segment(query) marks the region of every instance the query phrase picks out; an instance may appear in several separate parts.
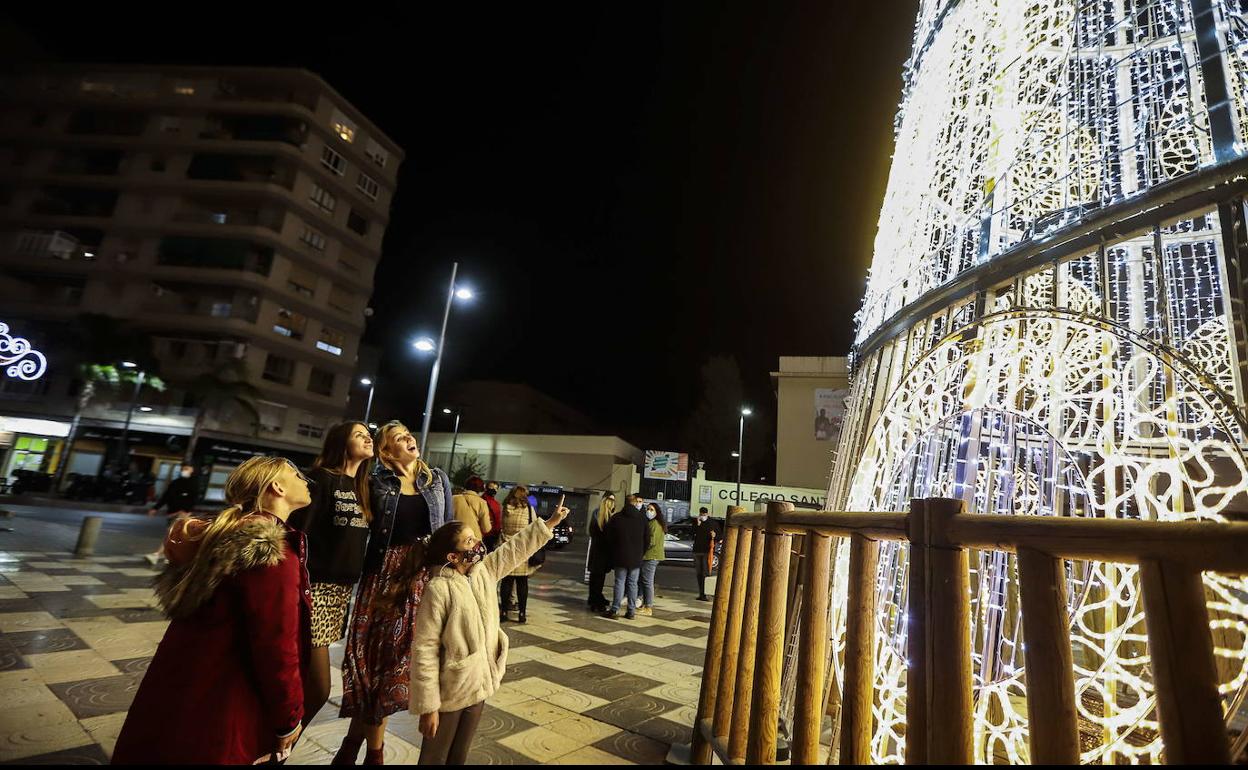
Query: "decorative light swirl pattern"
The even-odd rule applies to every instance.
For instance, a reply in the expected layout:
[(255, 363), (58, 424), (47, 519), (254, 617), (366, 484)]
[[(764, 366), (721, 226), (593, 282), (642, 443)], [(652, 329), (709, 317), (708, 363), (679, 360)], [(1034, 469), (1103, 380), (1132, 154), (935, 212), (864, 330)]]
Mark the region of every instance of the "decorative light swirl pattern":
[(32, 347), (31, 343), (25, 338), (10, 336), (8, 324), (0, 322), (0, 365), (9, 377), (29, 381), (37, 380), (45, 373), (47, 366), (46, 356)]

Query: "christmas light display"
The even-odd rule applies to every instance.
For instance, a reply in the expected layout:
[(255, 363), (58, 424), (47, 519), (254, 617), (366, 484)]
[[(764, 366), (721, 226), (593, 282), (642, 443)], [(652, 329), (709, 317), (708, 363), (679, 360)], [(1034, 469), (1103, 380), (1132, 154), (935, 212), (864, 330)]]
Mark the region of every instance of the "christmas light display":
[(37, 380), (45, 373), (47, 365), (46, 357), (39, 351), (33, 348), (30, 342), (25, 338), (10, 336), (8, 324), (0, 322), (0, 367), (8, 377), (29, 381)]
[[(828, 496), (835, 510), (906, 510), (911, 497), (960, 497), (971, 513), (1219, 521), (1248, 512), (1248, 425), (1244, 414), (1245, 350), (1241, 261), (1245, 235), (1245, 131), (1248, 115), (1248, 0), (922, 0), (896, 128), (896, 149), (857, 332), (851, 404)], [(1136, 568), (1088, 561), (1068, 564), (1071, 629), (1084, 762), (1159, 762), (1162, 755)], [(980, 762), (1027, 762), (1026, 670), (1013, 555), (977, 550), (971, 557), (976, 756)], [(879, 571), (874, 757), (879, 763), (904, 760), (907, 548), (885, 543)], [(1248, 581), (1206, 573), (1205, 579), (1228, 719), (1248, 691)], [(848, 548), (838, 553), (832, 612), (837, 645), (843, 632)]]

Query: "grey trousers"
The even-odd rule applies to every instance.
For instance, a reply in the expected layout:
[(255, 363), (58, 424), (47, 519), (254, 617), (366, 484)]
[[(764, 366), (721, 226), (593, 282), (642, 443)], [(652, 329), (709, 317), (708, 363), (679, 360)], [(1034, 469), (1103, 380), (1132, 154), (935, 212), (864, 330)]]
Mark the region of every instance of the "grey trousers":
[(483, 711), (484, 701), (457, 711), (440, 713), (438, 730), (432, 739), (423, 739), (418, 765), (465, 765), (471, 745)]

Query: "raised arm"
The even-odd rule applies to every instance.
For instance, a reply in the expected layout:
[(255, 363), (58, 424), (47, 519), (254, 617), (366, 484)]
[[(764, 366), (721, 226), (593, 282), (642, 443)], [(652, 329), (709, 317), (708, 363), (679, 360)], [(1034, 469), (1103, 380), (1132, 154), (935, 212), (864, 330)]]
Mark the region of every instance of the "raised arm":
[(551, 539), (553, 527), (557, 526), (567, 515), (568, 509), (562, 505), (562, 497), (554, 513), (545, 521), (534, 515), (534, 521), (493, 551), (485, 556), (480, 567), (490, 572), (495, 581), (511, 573)]

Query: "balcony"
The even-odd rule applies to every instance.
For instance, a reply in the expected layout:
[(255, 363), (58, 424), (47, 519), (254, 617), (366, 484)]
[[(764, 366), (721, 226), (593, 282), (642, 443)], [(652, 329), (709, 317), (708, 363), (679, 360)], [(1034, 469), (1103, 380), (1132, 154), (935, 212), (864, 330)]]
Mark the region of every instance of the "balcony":
[(194, 180), (263, 183), (277, 184), (287, 189), (292, 189), (295, 175), (293, 169), (278, 162), (275, 156), (260, 156), (201, 153), (194, 156), (188, 168), (187, 177)]
[(82, 261), (91, 262), (97, 259), (98, 246), (88, 243), (82, 243), (77, 236), (60, 230), (48, 231), (25, 230), (15, 234), (11, 240), (11, 253), (15, 256), (68, 261)]
[(68, 134), (107, 136), (137, 137), (144, 133), (149, 116), (141, 112), (121, 110), (93, 109), (84, 109), (74, 113), (68, 121), (67, 130)]
[(305, 122), (294, 118), (272, 115), (209, 116), (207, 127), (199, 134), (200, 139), (269, 142), (281, 142), (301, 148), (306, 140), (309, 128)]
[(53, 174), (97, 176), (109, 176), (118, 174), (123, 156), (123, 152), (119, 150), (98, 149), (96, 150), (66, 150), (57, 157), (50, 169)]
[(170, 236), (162, 239), (159, 249), (157, 263), (162, 266), (233, 270), (245, 271), (268, 276), (271, 269), (274, 249), (261, 247), (245, 240)]
[(281, 211), (254, 208), (249, 209), (226, 206), (217, 207), (199, 205), (201, 206), (189, 206), (178, 211), (172, 217), (173, 222), (203, 225), (220, 225), (238, 227), (263, 227), (280, 234), (285, 216)]
[(33, 215), (52, 216), (96, 217), (105, 218), (111, 217), (116, 207), (118, 192), (114, 190), (104, 190), (83, 188), (44, 187), (41, 196), (30, 204), (29, 213)]
[(195, 284), (153, 284), (154, 296), (142, 305), (144, 313), (239, 320), (254, 324), (258, 316), (259, 296), (252, 292), (235, 292), (214, 287)]
[(297, 104), (315, 113), (317, 105), (317, 91), (310, 87), (303, 87), (288, 83), (270, 83), (242, 82), (224, 79), (219, 82), (214, 98), (223, 101)]

